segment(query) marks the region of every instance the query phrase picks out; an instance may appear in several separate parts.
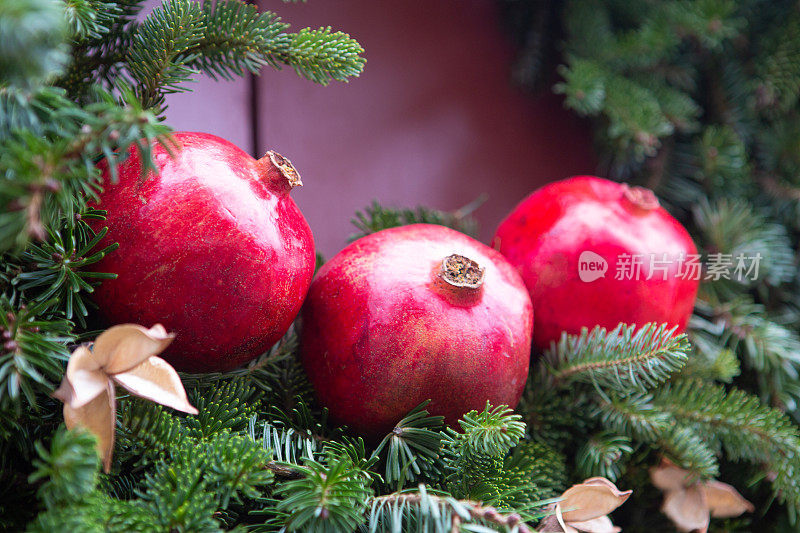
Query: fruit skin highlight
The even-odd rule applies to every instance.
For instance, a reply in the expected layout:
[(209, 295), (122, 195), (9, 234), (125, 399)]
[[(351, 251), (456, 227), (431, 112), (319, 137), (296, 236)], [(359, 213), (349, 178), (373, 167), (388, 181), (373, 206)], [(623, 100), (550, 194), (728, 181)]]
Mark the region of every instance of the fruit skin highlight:
[(530, 299), (520, 276), (499, 253), (465, 235), (443, 226), (417, 224), (383, 230), (362, 238), (346, 247), (319, 270), (312, 284), (302, 312), (301, 352), (303, 364), (322, 404), (328, 407), (333, 418), (369, 438), (379, 438), (420, 402), (430, 399), (429, 412), (442, 416), (452, 426), (465, 411), (484, 408), (488, 399), (493, 405), (517, 405), (528, 375), (533, 314)]
[(140, 156), (134, 147), (130, 157), (119, 166), (119, 183), (112, 183), (103, 162), (105, 188), (96, 207), (108, 211), (107, 220), (94, 223), (94, 230), (109, 226), (103, 245), (118, 242), (121, 248), (93, 266), (100, 272), (118, 273), (118, 279), (105, 281), (92, 295), (106, 321), (113, 323), (161, 324), (178, 336), (163, 356), (180, 370), (196, 372), (228, 371), (260, 355), (283, 336), (299, 311), (313, 275), (315, 260), (313, 236), (303, 215), (288, 194), (293, 186), (303, 184), (289, 161), (272, 151), (258, 160), (224, 139), (205, 133), (179, 132), (172, 134), (178, 145), (174, 160), (160, 144), (153, 147), (153, 159), (159, 172), (140, 181)]
[[(699, 284), (699, 277), (679, 278), (680, 259), (697, 253), (696, 247), (685, 228), (660, 206), (652, 191), (591, 176), (578, 176), (544, 186), (523, 200), (500, 224), (492, 243), (520, 272), (530, 292), (535, 311), (534, 346), (540, 350), (548, 348), (551, 342), (559, 339), (562, 331), (575, 334), (585, 327), (590, 329), (596, 325), (612, 329), (621, 322), (642, 325), (648, 322), (668, 323), (683, 332), (692, 312)], [(644, 254), (638, 279), (615, 279), (622, 262), (617, 259), (624, 254)], [(579, 275), (579, 261), (597, 261), (597, 256), (606, 261), (609, 267), (602, 277), (590, 270), (583, 281)], [(666, 279), (661, 268), (655, 269), (649, 281), (651, 253), (659, 267), (663, 254), (667, 254)]]

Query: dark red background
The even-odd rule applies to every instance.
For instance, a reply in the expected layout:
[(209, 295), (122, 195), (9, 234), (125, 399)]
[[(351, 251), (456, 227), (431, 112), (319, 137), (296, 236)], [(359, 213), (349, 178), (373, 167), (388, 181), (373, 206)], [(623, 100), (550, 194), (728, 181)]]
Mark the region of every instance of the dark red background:
[[(498, 20), (493, 0), (413, 0), (398, 3), (381, 0), (310, 0), (306, 3), (261, 2), (261, 9), (273, 9), (294, 28), (328, 26), (350, 33), (364, 46), (368, 63), (362, 76), (350, 82), (321, 87), (299, 78), (290, 68), (277, 73), (267, 69), (257, 81), (258, 113), (253, 112), (249, 80), (218, 84), (206, 79), (195, 85), (195, 93), (171, 96), (168, 122), (176, 128), (204, 131), (220, 135), (259, 155), (272, 148), (293, 160), (306, 185), (292, 193), (312, 227), (319, 250), (328, 257), (342, 248), (353, 229), (349, 223), (354, 211), (376, 199), (385, 205), (406, 206), (424, 205), (444, 209), (455, 209), (488, 192), (490, 198), (477, 213), (486, 242), (504, 215), (525, 195), (543, 183), (576, 174), (594, 172), (588, 126), (563, 108), (560, 99), (549, 92), (534, 96), (512, 86), (509, 73), (514, 51)], [(260, 146), (251, 146), (255, 127)]]

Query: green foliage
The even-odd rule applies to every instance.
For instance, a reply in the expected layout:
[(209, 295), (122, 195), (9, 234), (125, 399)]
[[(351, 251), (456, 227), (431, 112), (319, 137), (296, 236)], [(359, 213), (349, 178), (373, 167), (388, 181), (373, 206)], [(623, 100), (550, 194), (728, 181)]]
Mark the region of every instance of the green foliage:
[(170, 0), (154, 10), (138, 29), (127, 53), (126, 63), (130, 66), (130, 74), (137, 88), (137, 96), (142, 101), (145, 108), (163, 105), (163, 95), (183, 90), (180, 85), (189, 80), (194, 71), (186, 65), (186, 57), (191, 58), (190, 49), (197, 45), (202, 37), (205, 29), (200, 4), (189, 0)]
[(369, 514), (368, 526), (361, 529), (370, 532), (392, 532), (414, 530), (435, 533), (448, 533), (454, 531), (464, 531), (483, 532), (500, 531), (518, 533), (533, 531), (525, 525), (518, 513), (502, 514), (492, 507), (483, 506), (470, 501), (460, 501), (450, 496), (434, 494), (424, 485), (419, 485), (417, 490), (397, 493), (374, 498)]
[(65, 224), (59, 233), (49, 232), (48, 241), (38, 244), (31, 244), (23, 254), (20, 261), (25, 265), (25, 271), (19, 274), (13, 281), (17, 283), (17, 289), (32, 296), (31, 301), (57, 306), (58, 311), (68, 320), (76, 319), (83, 327), (88, 311), (83, 295), (94, 291), (91, 279), (115, 279), (116, 274), (85, 271), (80, 269), (98, 262), (107, 254), (112, 252), (118, 248), (118, 244), (109, 245), (99, 250), (94, 250), (98, 243), (107, 233), (107, 227), (95, 234), (84, 221), (88, 219), (104, 220), (104, 212), (92, 210), (79, 215), (80, 219), (74, 224)]
[(281, 61), (291, 66), (300, 75), (312, 81), (326, 86), (331, 80), (344, 81), (349, 77), (357, 75), (363, 70), (365, 61), (361, 56), (363, 50), (357, 42), (350, 38), (348, 34), (341, 32), (332, 32), (330, 27), (315, 29), (305, 28), (296, 34), (292, 35), (287, 45), (275, 54)]
[(626, 436), (604, 431), (590, 437), (577, 453), (576, 466), (581, 476), (585, 478), (600, 476), (608, 479), (613, 482), (620, 478), (624, 464), (622, 459), (633, 452), (630, 438)]
[(441, 436), (439, 432), (443, 425), (443, 416), (430, 416), (425, 407), (429, 402), (426, 401), (414, 409), (396, 425), (392, 432), (386, 435), (375, 450), (374, 455), (379, 457), (386, 448), (385, 469), (384, 479), (389, 486), (395, 486), (398, 490), (403, 488), (407, 482), (414, 482), (425, 470), (425, 476), (429, 478), (434, 476), (435, 466), (436, 461), (439, 457), (439, 451), (441, 443)]
[(523, 441), (518, 446), (514, 447), (504, 460), (502, 477), (505, 487), (503, 499), (509, 507), (528, 510), (541, 506), (541, 501), (559, 496), (566, 488), (568, 476), (566, 460), (565, 456), (549, 446), (540, 443), (529, 441)]
[(668, 328), (666, 324), (648, 323), (641, 327), (621, 325), (609, 332), (598, 326), (590, 332), (585, 327), (579, 336), (563, 334), (558, 344), (546, 357), (550, 372), (556, 381), (594, 383), (605, 389), (626, 393), (650, 389), (662, 383), (686, 364), (688, 345), (685, 335), (675, 335), (675, 328)]
[(778, 497), (797, 509), (800, 502), (800, 481), (796, 474), (800, 457), (800, 431), (781, 411), (763, 405), (754, 397), (740, 390), (727, 391), (722, 387), (686, 380), (661, 389), (654, 396), (653, 405), (674, 417), (677, 422), (691, 427), (701, 435), (705, 444), (714, 448), (722, 448), (731, 460), (767, 461), (769, 470), (774, 476), (773, 484)]
[(286, 482), (277, 489), (277, 493), (283, 497), (276, 509), (285, 515), (285, 526), (288, 531), (333, 532), (354, 530), (361, 522), (368, 498), (372, 496), (369, 479), (365, 477), (360, 469), (348, 466), (344, 461), (330, 466), (325, 466), (310, 459), (305, 466), (298, 467), (303, 476), (299, 479)]
[(0, 6), (0, 92), (6, 85), (27, 88), (44, 82), (61, 72), (68, 59), (68, 49), (65, 41), (67, 34), (67, 22), (64, 17), (63, 6), (57, 0), (20, 0), (3, 2)]
[(349, 240), (352, 241), (364, 236), (384, 229), (411, 224), (421, 223), (443, 225), (472, 236), (477, 235), (477, 225), (475, 220), (471, 217), (471, 213), (485, 201), (485, 197), (480, 197), (473, 202), (462, 208), (452, 212), (439, 211), (420, 206), (415, 209), (398, 209), (382, 207), (376, 200), (362, 211), (357, 212), (352, 220), (353, 225), (358, 229), (357, 233), (351, 235)]
[(232, 79), (234, 75), (241, 76), (248, 72), (257, 73), (265, 64), (279, 69), (281, 64), (289, 65), (300, 75), (316, 83), (327, 85), (331, 80), (342, 81), (360, 74), (364, 67), (363, 50), (358, 43), (343, 32), (333, 32), (330, 27), (313, 30), (306, 28), (297, 33), (287, 33), (289, 26), (272, 12), (259, 13), (255, 6), (236, 0), (207, 0), (201, 4), (192, 0), (170, 0), (151, 14), (132, 35), (130, 48), (124, 62), (137, 86), (139, 96), (145, 106), (164, 110), (164, 95), (187, 90), (183, 85), (200, 70), (214, 78)]
[[(488, 404), (482, 412), (474, 411), (465, 414), (459, 421), (462, 432), (449, 428), (445, 431), (442, 446), (446, 466), (445, 471), (448, 490), (456, 497), (476, 500), (494, 504), (501, 503), (509, 497), (513, 498), (516, 494), (505, 494), (503, 479), (504, 460), (509, 451), (518, 444), (525, 432), (525, 425), (521, 420), (521, 416), (512, 412), (506, 405), (493, 408)], [(527, 487), (523, 485), (511, 488), (515, 491), (524, 491)]]
[(98, 474), (100, 459), (95, 449), (96, 438), (83, 430), (69, 431), (61, 428), (54, 434), (49, 451), (40, 442), (35, 445), (40, 458), (32, 463), (36, 469), (29, 479), (32, 484), (42, 481), (37, 493), (38, 498), (48, 507), (73, 504), (81, 501), (94, 490), (98, 482)]
[(40, 313), (47, 307), (49, 302), (43, 302), (26, 306), (4, 295), (0, 295), (0, 335), (3, 343), (0, 347), (0, 412), (8, 412), (11, 417), (19, 417), (23, 407), (36, 410), (40, 402), (37, 396), (51, 393), (63, 374), (63, 363), (69, 356), (65, 344), (75, 338), (70, 334), (71, 324), (65, 320), (41, 320)]

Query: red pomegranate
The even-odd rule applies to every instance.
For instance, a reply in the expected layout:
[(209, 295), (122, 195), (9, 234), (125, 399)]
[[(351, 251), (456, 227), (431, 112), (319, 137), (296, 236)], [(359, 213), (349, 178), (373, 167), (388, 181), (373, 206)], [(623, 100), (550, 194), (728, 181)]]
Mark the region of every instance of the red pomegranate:
[(334, 418), (371, 439), (385, 433), (409, 411), (423, 401), (430, 398), (429, 411), (443, 416), (452, 425), (466, 411), (484, 408), (488, 399), (493, 405), (517, 405), (528, 374), (533, 310), (522, 280), (512, 266), (496, 251), (458, 232), (442, 226), (419, 224), (384, 230), (357, 240), (320, 268), (303, 307), (301, 345), (302, 361), (323, 405), (327, 406)]
[(578, 176), (544, 186), (523, 200), (499, 226), (493, 244), (520, 272), (530, 292), (535, 311), (534, 345), (541, 350), (560, 338), (561, 332), (578, 333), (582, 327), (591, 328), (597, 324), (611, 329), (621, 322), (642, 325), (648, 322), (668, 323), (684, 330), (692, 311), (699, 283), (699, 272), (691, 264), (696, 248), (686, 229), (662, 208), (652, 191), (591, 176)]
[(160, 323), (178, 335), (164, 356), (179, 369), (198, 372), (230, 370), (252, 359), (273, 345), (287, 330), (301, 306), (313, 275), (315, 260), (313, 239), (309, 226), (288, 193), (295, 185), (302, 185), (298, 173), (287, 159), (271, 151), (259, 161), (224, 139), (204, 133), (177, 132), (173, 135), (179, 146), (172, 158), (162, 146), (154, 146), (153, 157), (158, 172), (140, 181), (140, 158), (136, 149), (119, 168), (119, 183), (112, 184), (104, 167), (105, 188), (97, 207), (108, 211), (107, 220), (96, 222), (96, 228), (110, 227), (104, 243), (120, 242), (120, 248), (95, 265), (97, 271), (117, 273), (118, 279), (105, 281), (93, 295), (102, 315), (111, 323), (131, 322), (147, 325)]

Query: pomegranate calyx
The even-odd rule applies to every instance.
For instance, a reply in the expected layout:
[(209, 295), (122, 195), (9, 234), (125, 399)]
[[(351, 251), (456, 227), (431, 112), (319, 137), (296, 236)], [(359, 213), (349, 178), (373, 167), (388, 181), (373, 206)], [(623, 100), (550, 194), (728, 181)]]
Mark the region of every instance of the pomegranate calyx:
[(447, 283), (455, 287), (462, 287), (472, 289), (478, 289), (482, 284), (484, 279), (485, 269), (479, 266), (479, 264), (473, 260), (458, 254), (451, 254), (442, 261), (441, 266), (440, 278)]
[(623, 194), (626, 200), (638, 208), (647, 211), (655, 209), (659, 207), (660, 203), (653, 191), (645, 187), (635, 186), (632, 187), (627, 184), (623, 184)]
[(300, 175), (289, 159), (274, 151), (272, 150), (266, 152), (263, 158), (259, 159), (256, 164), (262, 181), (267, 184), (273, 193), (283, 196), (287, 194), (295, 187), (303, 185)]

